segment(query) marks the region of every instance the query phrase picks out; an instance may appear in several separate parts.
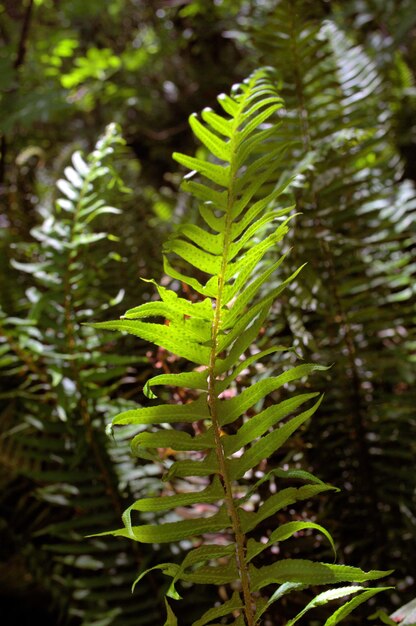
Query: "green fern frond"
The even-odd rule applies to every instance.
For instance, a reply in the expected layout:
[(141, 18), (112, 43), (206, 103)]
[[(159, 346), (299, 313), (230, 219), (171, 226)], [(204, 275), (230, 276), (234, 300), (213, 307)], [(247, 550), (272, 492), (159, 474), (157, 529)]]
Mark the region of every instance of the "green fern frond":
[[(168, 463), (166, 481), (185, 478), (202, 481), (204, 488), (137, 500), (123, 513), (124, 528), (106, 533), (144, 543), (191, 541), (194, 545), (181, 564), (165, 563), (155, 566), (173, 579), (167, 595), (178, 599), (177, 582), (239, 586), (240, 590), (220, 607), (210, 610), (192, 625), (201, 626), (218, 617), (239, 613), (234, 624), (254, 626), (270, 604), (260, 599), (257, 592), (269, 584), (313, 585), (374, 580), (386, 573), (378, 571), (368, 572), (345, 566), (286, 559), (261, 568), (254, 562), (262, 550), (250, 535), (261, 523), (287, 506), (333, 488), (301, 471), (297, 477), (311, 483), (298, 488), (290, 487), (264, 498), (253, 511), (250, 489), (237, 482), (255, 470), (263, 460), (274, 454), (316, 411), (322, 398), (316, 399), (316, 394), (303, 394), (268, 407), (256, 414), (256, 408), (266, 397), (288, 383), (304, 379), (312, 371), (327, 368), (305, 363), (252, 385), (237, 395), (234, 381), (246, 364), (255, 362), (282, 347), (255, 353), (246, 359), (245, 352), (254, 343), (277, 296), (294, 281), (300, 269), (266, 291), (270, 278), (283, 260), (267, 263), (268, 253), (276, 255), (289, 228), (288, 208), (275, 209), (275, 201), (285, 191), (285, 186), (271, 193), (268, 189), (274, 172), (283, 167), (285, 142), (265, 154), (268, 143), (276, 133), (275, 114), (284, 106), (272, 83), (267, 69), (260, 69), (231, 93), (217, 98), (224, 114), (218, 115), (209, 110), (190, 119), (191, 128), (213, 156), (205, 159), (175, 153), (173, 158), (192, 171), (183, 185), (199, 200), (203, 226), (184, 226), (165, 244), (165, 270), (169, 276), (190, 286), (198, 295), (192, 304), (172, 291), (158, 286), (161, 301), (146, 303), (130, 311), (120, 320), (95, 324), (94, 328), (125, 331), (161, 346), (197, 366), (194, 372), (156, 376), (146, 387), (163, 384), (199, 389), (199, 396), (181, 405), (163, 404), (124, 411), (113, 420), (113, 425), (148, 425), (148, 431), (139, 433), (133, 440), (133, 451), (156, 459), (159, 445), (175, 449), (175, 460)], [(186, 507), (186, 519), (172, 520), (171, 514), (159, 523), (136, 525), (132, 519), (134, 511), (173, 511), (178, 507)], [(298, 526), (282, 525), (270, 539), (271, 543), (290, 537)], [(317, 597), (316, 604), (349, 594), (345, 587)], [(219, 532), (227, 539), (225, 545), (211, 545), (206, 535)], [(179, 431), (157, 427), (168, 424), (180, 425)], [(368, 593), (361, 587), (350, 587), (349, 593)], [(167, 624), (177, 623), (169, 606)], [(297, 409), (314, 398), (314, 403), (298, 414)], [(200, 425), (196, 434), (191, 433), (192, 422)], [(198, 507), (211, 513), (200, 515)], [(147, 570), (136, 580), (140, 583)], [(269, 229), (262, 237), (265, 224)]]

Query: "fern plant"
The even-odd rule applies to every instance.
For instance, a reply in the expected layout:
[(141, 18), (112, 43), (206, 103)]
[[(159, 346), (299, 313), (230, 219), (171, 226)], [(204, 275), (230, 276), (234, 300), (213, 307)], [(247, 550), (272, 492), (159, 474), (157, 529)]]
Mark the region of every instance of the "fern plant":
[[(295, 249), (285, 269), (289, 273), (301, 259), (308, 262), (301, 284), (291, 290), (270, 335), (272, 341), (283, 341), (289, 327), (297, 335), (296, 346), (306, 358), (335, 364), (316, 384), (328, 392), (318, 421), (312, 421), (305, 439), (310, 444), (301, 451), (310, 469), (327, 481), (345, 487), (337, 498), (329, 499), (323, 513), (345, 557), (367, 568), (383, 561), (396, 568), (395, 576), (403, 589), (411, 585), (407, 574), (412, 571), (415, 556), (412, 540), (416, 507), (414, 474), (406, 468), (413, 463), (415, 431), (411, 416), (415, 402), (414, 383), (414, 346), (415, 266), (413, 261), (415, 188), (410, 181), (401, 181), (404, 172), (394, 145), (389, 103), (392, 99), (371, 57), (334, 23), (317, 19), (317, 10), (304, 0), (279, 0), (261, 22), (252, 40), (262, 62), (274, 66), (288, 110), (285, 136), (291, 142), (284, 167), (293, 168), (300, 162), (304, 165), (302, 180), (298, 181), (295, 193), (297, 206), (302, 216), (286, 241)], [(318, 436), (328, 453), (323, 456)]]
[[(20, 246), (14, 253), (20, 259), (14, 261), (15, 269), (30, 276), (31, 284), (20, 304), (20, 317), (1, 315), (0, 320), (0, 376), (5, 384), (0, 394), (0, 479), (3, 487), (0, 505), (3, 537), (8, 537), (24, 561), (28, 578), (52, 595), (62, 623), (126, 626), (133, 623), (153, 624), (160, 616), (157, 600), (151, 592), (151, 578), (138, 597), (130, 595), (130, 581), (140, 562), (151, 562), (151, 555), (143, 550), (131, 552), (126, 545), (93, 539), (83, 543), (83, 538), (100, 524), (103, 530), (116, 521), (131, 497), (151, 487), (155, 468), (133, 467), (128, 452), (128, 442), (114, 442), (106, 438), (103, 431), (110, 410), (125, 408), (132, 405), (119, 393), (128, 368), (141, 362), (139, 356), (108, 354), (109, 333), (104, 336), (81, 324), (91, 319), (92, 311), (105, 311), (120, 298), (106, 293), (100, 283), (106, 281), (111, 263), (121, 259), (113, 252), (104, 254), (100, 244), (114, 237), (93, 227), (104, 216), (121, 212), (110, 205), (114, 186), (118, 193), (123, 186), (113, 165), (115, 152), (123, 141), (116, 125), (111, 124), (87, 157), (76, 151), (58, 184), (57, 207), (42, 206), (40, 224), (31, 232), (35, 242)], [(146, 607), (146, 611), (137, 619), (139, 607)], [(140, 477), (142, 481), (139, 491), (134, 480)]]
[[(136, 500), (123, 514), (123, 527), (108, 534), (143, 543), (191, 542), (191, 549), (181, 563), (163, 563), (156, 566), (172, 579), (166, 595), (178, 600), (177, 583), (231, 585), (232, 593), (219, 605), (206, 611), (192, 625), (217, 624), (229, 615), (227, 624), (257, 626), (271, 605), (288, 592), (309, 586), (356, 582), (351, 586), (333, 587), (319, 594), (287, 623), (293, 624), (307, 611), (330, 600), (358, 594), (334, 612), (325, 624), (332, 626), (381, 588), (364, 588), (360, 583), (383, 576), (381, 571), (364, 572), (358, 568), (299, 559), (283, 559), (261, 566), (261, 558), (273, 545), (305, 529), (316, 529), (333, 542), (324, 527), (309, 521), (288, 521), (277, 527), (263, 542), (256, 539), (256, 530), (260, 524), (288, 506), (334, 488), (304, 471), (275, 469), (270, 473), (260, 471), (262, 462), (282, 446), (294, 432), (308, 422), (323, 399), (315, 393), (300, 393), (255, 412), (261, 400), (324, 366), (303, 363), (250, 386), (237, 395), (235, 386), (241, 374), (253, 363), (285, 348), (276, 345), (261, 351), (253, 347), (275, 299), (298, 276), (301, 267), (267, 292), (267, 282), (284, 261), (284, 254), (259, 271), (260, 261), (270, 252), (278, 249), (293, 217), (293, 206), (276, 209), (274, 204), (287, 186), (286, 182), (269, 189), (271, 179), (284, 158), (284, 141), (267, 152), (268, 140), (276, 134), (275, 118), (284, 105), (270, 80), (267, 69), (259, 69), (228, 95), (218, 97), (224, 114), (205, 109), (201, 119), (194, 115), (190, 119), (191, 128), (209, 155), (197, 158), (175, 153), (173, 158), (192, 171), (182, 186), (196, 198), (203, 226), (184, 224), (165, 246), (165, 272), (176, 284), (183, 283), (192, 294), (187, 300), (174, 290), (155, 284), (161, 300), (148, 302), (127, 311), (122, 319), (94, 324), (96, 328), (124, 331), (159, 345), (194, 365), (193, 370), (155, 376), (146, 385), (146, 394), (155, 399), (153, 389), (161, 384), (189, 389), (188, 399), (181, 404), (162, 404), (121, 412), (113, 421), (113, 426), (146, 425), (132, 440), (133, 455), (160, 460), (160, 448), (176, 458), (167, 462), (166, 482), (169, 486), (161, 496)], [(136, 523), (136, 513), (165, 512), (167, 518), (158, 525)], [(259, 501), (259, 488), (274, 476), (278, 481), (278, 490)], [(167, 604), (166, 626), (178, 624), (172, 608)], [(185, 506), (187, 519), (171, 519), (176, 508)], [(283, 487), (286, 479), (301, 479), (305, 484), (299, 487)], [(278, 584), (277, 589), (267, 598), (260, 594), (265, 587)], [(221, 543), (212, 538), (214, 533), (221, 533)], [(135, 584), (139, 583), (148, 570), (141, 572)]]

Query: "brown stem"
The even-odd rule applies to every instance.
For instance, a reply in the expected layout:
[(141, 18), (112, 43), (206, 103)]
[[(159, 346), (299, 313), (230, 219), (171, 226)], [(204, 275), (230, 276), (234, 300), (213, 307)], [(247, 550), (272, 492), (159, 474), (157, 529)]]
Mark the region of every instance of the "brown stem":
[(208, 372), (208, 404), (213, 427), (216, 446), (216, 450), (222, 483), (225, 491), (227, 510), (232, 523), (236, 546), (236, 553), (238, 566), (240, 573), (245, 606), (245, 614), (247, 622), (247, 626), (254, 626), (254, 621), (249, 576), (245, 558), (246, 547), (245, 546), (245, 537), (242, 531), (238, 512), (235, 505), (232, 488), (232, 484), (229, 475), (224, 450), (221, 438), (221, 429), (217, 409), (217, 402), (218, 398), (215, 387), (216, 380), (215, 371), (218, 332), (220, 319), (220, 311), (219, 300), (217, 300), (217, 305), (212, 332), (212, 347)]
[[(0, 143), (0, 188), (4, 183), (5, 179), (6, 166), (7, 144), (6, 136), (2, 134), (1, 138)], [(1, 187), (0, 190), (0, 196), (2, 192)]]
[(246, 553), (246, 540), (241, 528), (240, 519), (233, 495), (232, 482), (229, 475), (226, 458), (221, 435), (221, 427), (217, 409), (218, 395), (216, 391), (216, 377), (215, 368), (218, 350), (218, 336), (221, 325), (221, 316), (223, 292), (225, 284), (225, 277), (231, 234), (232, 219), (231, 214), (234, 201), (234, 187), (236, 176), (235, 154), (234, 135), (231, 141), (230, 177), (231, 184), (228, 194), (222, 263), (218, 279), (218, 291), (215, 303), (215, 311), (212, 329), (210, 359), (208, 369), (208, 395), (207, 400), (213, 427), (216, 446), (216, 451), (219, 467), (221, 480), (225, 491), (225, 498), (228, 514), (230, 518), (235, 539), (237, 564), (239, 569), (244, 600), (244, 611), (247, 626), (254, 626), (254, 616), (248, 568), (245, 557)]
[(32, 14), (33, 4), (33, 0), (28, 0), (28, 1), (23, 19), (22, 27), (20, 35), (17, 53), (17, 55), (13, 66), (17, 71), (24, 62), (27, 50), (27, 45), (30, 25)]

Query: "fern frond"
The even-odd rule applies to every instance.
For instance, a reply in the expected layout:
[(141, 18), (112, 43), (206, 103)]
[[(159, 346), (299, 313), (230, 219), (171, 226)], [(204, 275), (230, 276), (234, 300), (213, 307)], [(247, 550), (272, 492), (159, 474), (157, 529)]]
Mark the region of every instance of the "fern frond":
[[(190, 285), (198, 295), (196, 304), (191, 304), (165, 288), (158, 288), (162, 301), (143, 304), (130, 311), (120, 320), (94, 324), (96, 328), (127, 331), (174, 352), (198, 367), (196, 372), (157, 376), (147, 387), (158, 384), (181, 385), (201, 392), (182, 405), (162, 404), (119, 413), (112, 425), (148, 425), (150, 431), (137, 434), (133, 441), (133, 450), (156, 459), (159, 444), (176, 450), (175, 458), (167, 467), (166, 481), (185, 478), (205, 477), (203, 489), (137, 500), (123, 514), (124, 528), (107, 533), (144, 543), (153, 542), (202, 541), (207, 535), (220, 531), (227, 539), (226, 545), (217, 546), (206, 543), (190, 551), (181, 564), (166, 563), (156, 566), (173, 579), (168, 595), (177, 599), (176, 583), (182, 581), (198, 584), (240, 584), (240, 589), (221, 608), (208, 611), (194, 626), (239, 611), (235, 624), (256, 625), (266, 602), (260, 601), (256, 612), (257, 591), (269, 584), (287, 582), (301, 585), (364, 581), (379, 578), (384, 572), (364, 572), (360, 569), (299, 560), (284, 560), (269, 566), (257, 567), (253, 562), (261, 551), (249, 536), (263, 521), (289, 505), (334, 488), (305, 473), (298, 476), (310, 483), (297, 488), (289, 487), (263, 499), (256, 510), (247, 510), (251, 497), (250, 489), (237, 483), (281, 447), (316, 411), (322, 399), (313, 394), (303, 394), (268, 407), (256, 415), (255, 407), (261, 405), (266, 397), (291, 381), (301, 380), (314, 370), (326, 369), (313, 364), (299, 365), (271, 378), (259, 381), (237, 395), (234, 381), (244, 367), (277, 350), (269, 349), (245, 358), (245, 352), (255, 341), (274, 301), (286, 286), (292, 283), (300, 270), (296, 270), (265, 294), (263, 289), (283, 260), (267, 263), (267, 254), (279, 247), (289, 228), (288, 208), (275, 209), (275, 201), (286, 190), (284, 184), (270, 194), (269, 185), (275, 171), (283, 167), (284, 142), (266, 155), (269, 140), (276, 133), (275, 114), (284, 106), (265, 69), (259, 69), (229, 95), (220, 95), (219, 100), (223, 116), (205, 110), (200, 121), (196, 115), (190, 118), (191, 128), (213, 156), (196, 158), (174, 153), (175, 160), (200, 175), (197, 182), (187, 179), (184, 186), (199, 200), (203, 226), (183, 226), (165, 245), (165, 270), (170, 277)], [(173, 521), (170, 515), (158, 525), (135, 525), (131, 515), (136, 511), (174, 511), (177, 506), (185, 507), (187, 519)], [(281, 526), (270, 541), (281, 541), (295, 532), (295, 527)], [(189, 428), (192, 423), (199, 423), (198, 434), (192, 435)], [(158, 425), (181, 424), (179, 432)], [(205, 508), (212, 514), (200, 515), (196, 506)], [(298, 408), (314, 399), (314, 403), (299, 413)], [(161, 317), (163, 321), (145, 321), (149, 317)], [(364, 591), (360, 588), (351, 588), (351, 593)], [(137, 583), (150, 570), (140, 573)]]

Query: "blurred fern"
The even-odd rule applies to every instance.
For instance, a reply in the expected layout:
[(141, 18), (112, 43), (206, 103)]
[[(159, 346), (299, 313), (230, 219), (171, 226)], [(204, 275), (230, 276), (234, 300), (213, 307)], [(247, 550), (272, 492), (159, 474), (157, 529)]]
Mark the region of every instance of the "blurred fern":
[[(117, 146), (123, 143), (118, 128), (111, 124), (86, 159), (77, 151), (57, 184), (60, 195), (56, 202), (56, 211), (44, 206), (41, 210), (42, 223), (31, 231), (34, 242), (20, 245), (15, 253), (14, 269), (31, 275), (33, 282), (19, 308), (27, 314), (19, 318), (2, 316), (0, 320), (0, 374), (5, 384), (0, 395), (1, 438), (0, 443), (3, 531), (9, 535), (24, 558), (30, 579), (51, 593), (62, 621), (93, 626), (141, 624), (154, 624), (159, 617), (158, 601), (149, 581), (139, 596), (130, 596), (131, 579), (140, 563), (147, 562), (151, 556), (143, 551), (132, 551), (123, 544), (95, 539), (85, 540), (85, 536), (100, 526), (104, 530), (122, 513), (124, 499), (150, 488), (155, 470), (132, 466), (127, 443), (114, 443), (102, 434), (112, 406), (128, 408), (129, 404), (119, 393), (119, 400), (110, 402), (123, 383), (129, 366), (140, 362), (140, 357), (118, 356), (108, 352), (109, 338), (81, 324), (90, 318), (92, 312), (105, 311), (121, 299), (122, 293), (112, 296), (102, 289), (111, 264), (119, 260), (119, 255), (102, 251), (100, 242), (114, 239), (110, 234), (93, 230), (93, 226), (103, 215), (120, 213), (107, 200), (125, 189), (112, 164)], [(12, 506), (11, 492), (17, 497)]]
[(296, 347), (311, 359), (335, 364), (322, 387), (328, 394), (318, 422), (310, 422), (306, 459), (314, 471), (343, 490), (328, 502), (323, 514), (343, 549), (345, 559), (353, 558), (366, 568), (382, 561), (398, 567), (397, 577), (406, 588), (405, 578), (412, 571), (415, 555), (412, 540), (416, 510), (414, 473), (408, 470), (414, 456), (415, 425), (411, 418), (415, 401), (414, 378), (415, 237), (414, 233), (416, 194), (411, 181), (400, 182), (403, 168), (391, 138), (391, 112), (387, 104), (391, 99), (372, 59), (332, 22), (319, 20), (306, 1), (280, 1), (263, 19), (252, 39), (262, 62), (274, 67), (287, 107), (285, 136), (288, 146), (285, 167), (300, 171), (294, 184), (297, 207), (302, 214), (301, 226), (295, 225), (287, 239), (295, 251), (286, 267), (289, 275), (300, 259), (307, 261), (302, 282), (288, 294), (281, 311), (285, 319), (275, 325), (273, 341), (280, 340), (290, 330), (297, 336)]
[[(205, 108), (201, 119), (194, 114), (190, 119), (192, 130), (208, 151), (208, 158), (196, 158), (176, 153), (173, 158), (192, 171), (182, 186), (197, 199), (203, 227), (185, 223), (165, 245), (165, 273), (188, 287), (189, 299), (182, 298), (174, 291), (156, 284), (160, 300), (147, 302), (126, 312), (122, 319), (94, 324), (95, 328), (123, 331), (150, 341), (193, 364), (194, 370), (156, 376), (145, 385), (149, 397), (156, 398), (152, 389), (160, 384), (189, 390), (182, 404), (161, 404), (124, 411), (114, 418), (113, 425), (147, 427), (132, 438), (132, 450), (137, 456), (161, 463), (160, 449), (165, 449), (167, 487), (159, 497), (139, 498), (122, 513), (123, 528), (105, 533), (143, 543), (186, 542), (191, 549), (180, 564), (166, 562), (142, 571), (134, 584), (140, 589), (144, 575), (157, 568), (173, 579), (166, 596), (179, 600), (178, 583), (232, 585), (229, 595), (193, 622), (193, 626), (200, 626), (228, 616), (236, 626), (258, 625), (271, 606), (289, 592), (313, 586), (314, 598), (286, 623), (292, 625), (308, 611), (336, 599), (355, 596), (327, 617), (326, 626), (336, 624), (364, 601), (385, 588), (367, 588), (359, 585), (337, 586), (316, 595), (314, 586), (364, 582), (381, 577), (385, 572), (366, 572), (354, 567), (289, 558), (262, 565), (262, 555), (297, 532), (312, 529), (320, 531), (333, 546), (332, 538), (323, 527), (309, 521), (289, 521), (276, 526), (265, 541), (257, 540), (256, 531), (264, 521), (297, 502), (334, 488), (305, 471), (275, 469), (265, 475), (262, 464), (314, 415), (322, 399), (315, 393), (301, 393), (259, 409), (264, 398), (324, 367), (303, 363), (247, 386), (240, 394), (236, 390), (240, 376), (250, 365), (286, 349), (277, 345), (261, 350), (253, 347), (275, 300), (295, 280), (301, 269), (295, 269), (285, 280), (272, 283), (273, 274), (285, 261), (286, 254), (262, 267), (260, 263), (267, 254), (280, 248), (293, 216), (291, 206), (278, 209), (274, 206), (288, 184), (266, 191), (277, 170), (283, 167), (285, 143), (271, 144), (276, 132), (275, 115), (284, 106), (272, 83), (266, 70), (257, 70), (246, 82), (235, 86), (230, 96), (223, 94), (218, 98), (223, 114)], [(137, 524), (136, 514), (158, 512), (165, 516), (159, 524)], [(173, 626), (179, 623), (168, 603), (165, 626)], [(278, 491), (259, 488), (277, 477)], [(283, 487), (288, 479), (306, 483), (299, 487)], [(260, 591), (276, 583), (278, 587), (264, 598)], [(184, 520), (173, 513), (182, 509)]]

